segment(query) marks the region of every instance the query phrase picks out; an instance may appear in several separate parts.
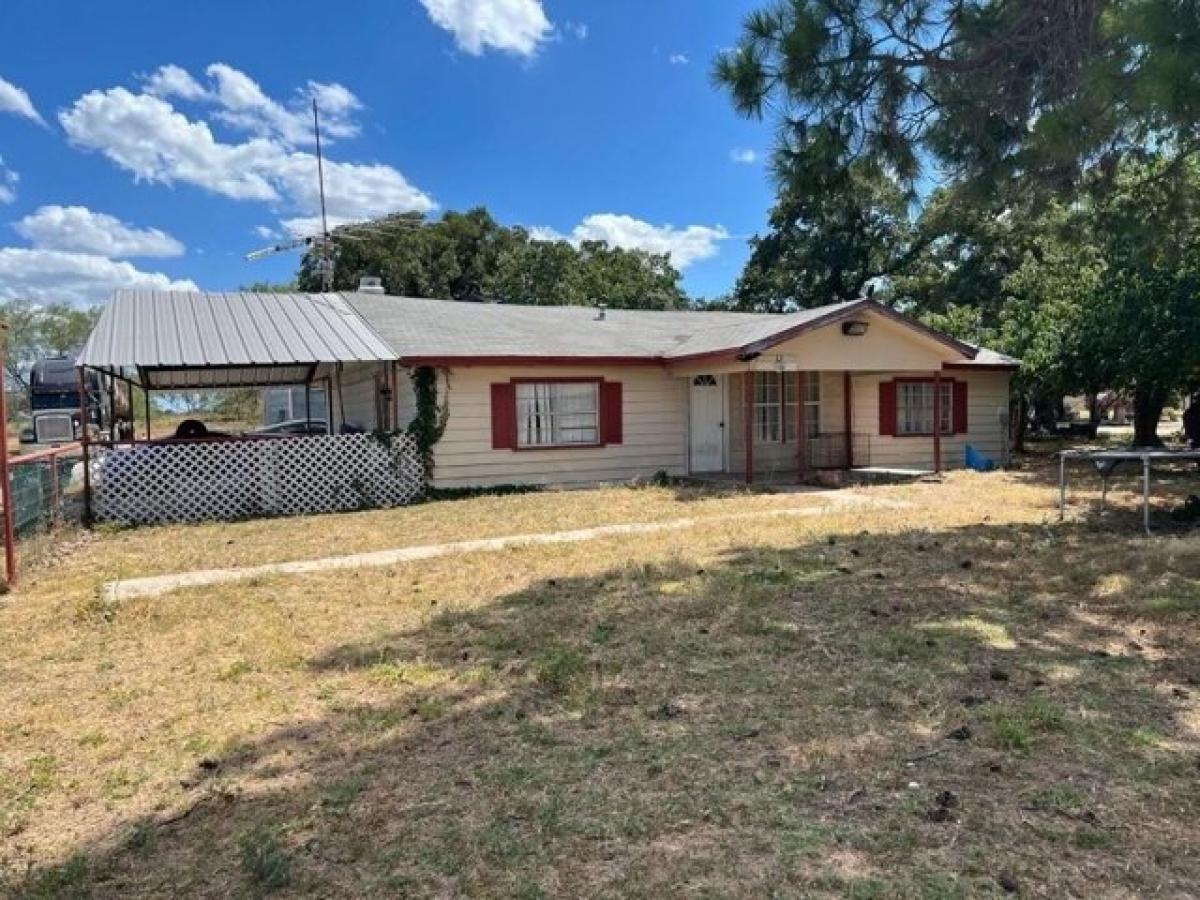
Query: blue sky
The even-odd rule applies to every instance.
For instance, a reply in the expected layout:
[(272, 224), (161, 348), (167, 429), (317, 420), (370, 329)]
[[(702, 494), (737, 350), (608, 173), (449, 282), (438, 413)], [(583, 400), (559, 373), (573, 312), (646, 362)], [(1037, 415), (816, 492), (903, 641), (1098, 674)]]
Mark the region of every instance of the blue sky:
[(289, 229), (302, 230), (316, 212), (312, 149), (301, 104), (315, 90), (328, 119), (331, 205), (338, 219), (359, 219), (399, 208), (439, 211), (486, 205), (499, 220), (572, 237), (605, 237), (624, 245), (671, 250), (690, 294), (710, 297), (730, 289), (746, 257), (746, 238), (764, 225), (773, 194), (764, 161), (771, 144), (770, 125), (741, 120), (708, 80), (713, 56), (737, 39), (741, 18), (756, 3), (726, 0), (420, 0), (264, 3), (43, 2), (10, 0), (5, 9), (5, 47), (0, 66), (0, 296), (94, 303), (116, 286), (232, 288), (253, 280), (284, 280), (295, 272), (298, 254), (248, 264), (241, 255)]

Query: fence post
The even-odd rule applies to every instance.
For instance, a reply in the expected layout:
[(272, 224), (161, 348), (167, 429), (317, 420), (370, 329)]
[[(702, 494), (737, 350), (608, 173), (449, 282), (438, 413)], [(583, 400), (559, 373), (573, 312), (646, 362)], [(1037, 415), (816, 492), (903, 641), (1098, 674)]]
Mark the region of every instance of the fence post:
[(59, 485), (58, 480), (59, 474), (58, 453), (54, 452), (49, 456), (50, 491), (50, 526), (52, 529), (57, 527), (59, 518), (58, 514), (59, 500)]
[(88, 397), (86, 387), (85, 371), (84, 367), (78, 367), (78, 384), (80, 399), (80, 422), (83, 471), (84, 499), (84, 525), (89, 528), (92, 523), (92, 502), (89, 451)]
[[(14, 512), (12, 504), (11, 479), (9, 466), (8, 443), (7, 396), (6, 385), (0, 382), (0, 422), (4, 427), (3, 444), (0, 448), (0, 500), (3, 504), (3, 529), (5, 560), (5, 582), (10, 588), (16, 581), (16, 567), (14, 537)], [(7, 323), (0, 323), (0, 373), (4, 368), (4, 354), (7, 349), (8, 327)]]

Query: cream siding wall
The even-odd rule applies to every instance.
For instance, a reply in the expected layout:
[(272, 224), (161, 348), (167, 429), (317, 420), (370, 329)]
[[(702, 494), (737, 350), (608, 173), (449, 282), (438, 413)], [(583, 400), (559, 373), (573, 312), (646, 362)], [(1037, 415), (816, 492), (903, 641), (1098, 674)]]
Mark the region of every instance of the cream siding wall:
[[(1006, 437), (1001, 416), (1007, 416), (1009, 397), (1009, 373), (993, 371), (972, 372), (956, 370), (945, 375), (968, 384), (968, 433), (942, 437), (941, 444), (943, 467), (947, 469), (964, 467), (964, 448), (968, 443), (999, 465), (1004, 457)], [(934, 464), (932, 437), (901, 437), (879, 436), (879, 382), (895, 377), (887, 374), (863, 374), (852, 377), (854, 431), (870, 433), (870, 463), (874, 467), (932, 469)]]
[[(445, 434), (434, 449), (434, 486), (439, 487), (463, 487), (508, 484), (579, 484), (650, 477), (661, 470), (673, 475), (684, 475), (687, 469), (687, 381), (656, 367), (626, 367), (594, 368), (573, 366), (560, 368), (474, 367), (452, 369), (448, 384), (449, 412)], [(623, 384), (623, 444), (603, 447), (532, 450), (492, 449), (490, 384), (522, 377), (552, 378), (557, 377), (600, 377)], [(445, 381), (439, 391), (445, 401)]]
[(880, 315), (872, 313), (858, 317), (868, 322), (867, 334), (856, 337), (843, 335), (840, 322), (830, 324), (781, 343), (764, 351), (758, 362), (767, 366), (777, 355), (809, 371), (864, 370), (898, 372), (913, 370), (930, 371), (939, 368), (943, 362), (962, 358), (959, 353), (927, 335)]

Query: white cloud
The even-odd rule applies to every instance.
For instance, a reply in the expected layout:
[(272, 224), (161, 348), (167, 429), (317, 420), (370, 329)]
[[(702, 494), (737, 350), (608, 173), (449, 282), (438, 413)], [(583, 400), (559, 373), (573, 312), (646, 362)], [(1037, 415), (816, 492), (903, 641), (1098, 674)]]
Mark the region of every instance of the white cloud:
[(145, 93), (165, 99), (174, 98), (214, 106), (216, 119), (233, 128), (255, 135), (274, 138), (289, 146), (305, 145), (315, 143), (310, 102), (316, 98), (321, 116), (322, 137), (330, 139), (352, 138), (361, 131), (353, 117), (363, 106), (350, 90), (339, 84), (310, 81), (287, 106), (267, 96), (258, 83), (243, 72), (225, 63), (214, 63), (205, 70), (210, 85), (203, 85), (184, 69), (172, 64), (164, 65), (145, 79)]
[(585, 40), (589, 35), (590, 31), (589, 26), (585, 23), (579, 22), (567, 21), (564, 27), (567, 32), (579, 40)]
[(731, 160), (736, 163), (749, 165), (755, 163), (759, 157), (755, 150), (747, 148), (735, 148), (730, 153)]
[(2, 247), (0, 251), (0, 301), (23, 298), (42, 303), (65, 302), (80, 305), (97, 303), (107, 298), (113, 290), (120, 288), (155, 290), (198, 290), (192, 280), (173, 280), (164, 274), (143, 272), (126, 262), (118, 262), (96, 255), (55, 250)]
[(540, 44), (551, 36), (553, 27), (546, 15), (541, 0), (419, 0), (432, 21), (438, 26), (453, 34), (457, 46), (468, 54), (478, 56), (488, 48), (527, 57), (534, 55)]
[(26, 91), (0, 77), (0, 112), (12, 113), (27, 118), (45, 126), (45, 122), (34, 106)]
[(684, 53), (673, 53), (668, 58), (669, 63), (673, 65), (685, 65), (689, 63), (689, 59)]
[(280, 232), (273, 228), (266, 226), (259, 225), (252, 230), (256, 235), (264, 240), (278, 240), (281, 236)]
[(532, 240), (546, 242), (569, 241), (569, 236), (563, 234), (554, 229), (547, 226), (530, 226), (527, 230)]
[(35, 248), (86, 253), (113, 259), (144, 257), (171, 257), (183, 255), (185, 246), (173, 237), (156, 228), (137, 228), (127, 225), (111, 215), (96, 212), (81, 206), (46, 205), (15, 223), (15, 230), (32, 243)]
[[(58, 115), (60, 122), (75, 146), (100, 152), (140, 181), (193, 185), (231, 199), (269, 202), (286, 215), (313, 216), (320, 207), (314, 154), (292, 149), (285, 117), (291, 114), (257, 90), (256, 84), (228, 67), (210, 67), (219, 100), (216, 115), (230, 124), (234, 120), (260, 133), (238, 144), (218, 140), (207, 122), (190, 119), (158, 95), (133, 93), (121, 87), (86, 93)], [(437, 204), (426, 194), (410, 184), (398, 170), (384, 164), (325, 161), (326, 192), (331, 216), (347, 219), (361, 219), (399, 211), (430, 211)], [(357, 99), (342, 87), (309, 82), (309, 88), (343, 116), (359, 106)], [(161, 69), (150, 80), (159, 91), (165, 83), (181, 84), (177, 74), (164, 75)]]
[(145, 79), (145, 88), (148, 93), (164, 98), (177, 97), (182, 99), (194, 101), (206, 99), (209, 95), (207, 90), (184, 69), (174, 64), (168, 64), (161, 67)]
[(536, 240), (566, 240), (577, 246), (584, 241), (606, 241), (610, 246), (628, 249), (638, 249), (658, 254), (668, 254), (676, 267), (683, 269), (698, 261), (711, 257), (719, 251), (719, 242), (728, 238), (729, 234), (724, 228), (696, 225), (680, 228), (667, 225), (657, 226), (627, 215), (603, 213), (588, 216), (566, 236), (542, 225), (529, 228), (531, 237)]
[(0, 157), (0, 204), (6, 204), (14, 202), (17, 195), (16, 190), (19, 179), (19, 174), (4, 165), (3, 157)]
[(100, 151), (118, 165), (133, 173), (137, 180), (170, 184), (180, 182), (193, 184), (233, 199), (275, 201), (281, 198), (263, 170), (267, 163), (283, 155), (279, 146), (262, 138), (235, 145), (217, 142), (206, 122), (192, 122), (162, 99), (146, 94), (133, 94), (121, 86), (107, 91), (92, 91), (77, 99), (73, 105), (59, 114), (59, 120), (71, 141), (83, 149)]

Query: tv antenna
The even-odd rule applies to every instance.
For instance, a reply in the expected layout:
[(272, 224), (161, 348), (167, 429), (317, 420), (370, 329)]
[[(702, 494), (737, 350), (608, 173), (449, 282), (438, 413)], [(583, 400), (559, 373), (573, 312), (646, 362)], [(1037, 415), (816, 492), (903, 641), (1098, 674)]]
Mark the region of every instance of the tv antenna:
[(350, 240), (364, 240), (366, 235), (372, 232), (385, 233), (389, 229), (397, 227), (419, 227), (423, 222), (394, 214), (378, 219), (339, 226), (334, 233), (329, 232), (318, 107), (317, 100), (313, 96), (312, 105), (320, 207), (320, 230), (318, 234), (297, 237), (246, 253), (245, 260), (252, 261), (301, 248), (307, 248), (315, 256), (314, 271), (320, 278), (323, 292), (333, 291), (336, 252), (335, 241)]

